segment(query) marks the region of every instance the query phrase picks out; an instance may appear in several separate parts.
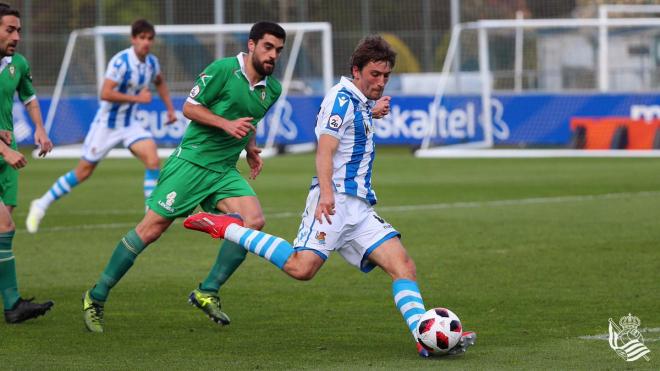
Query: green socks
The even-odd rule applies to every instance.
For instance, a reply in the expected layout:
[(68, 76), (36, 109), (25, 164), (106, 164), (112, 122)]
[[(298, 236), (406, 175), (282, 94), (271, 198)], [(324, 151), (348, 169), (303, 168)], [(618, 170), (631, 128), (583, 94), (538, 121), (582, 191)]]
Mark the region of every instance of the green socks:
[(20, 297), (18, 290), (17, 280), (16, 275), (15, 260), (12, 249), (12, 241), (15, 231), (9, 231), (0, 233), (0, 293), (2, 296), (4, 308), (6, 310), (12, 309)]
[(118, 244), (113, 253), (108, 264), (94, 287), (90, 292), (90, 296), (96, 301), (102, 302), (106, 301), (110, 290), (125, 274), (133, 264), (136, 258), (146, 247), (143, 241), (142, 241), (134, 230), (130, 230), (122, 239)]
[(217, 293), (221, 285), (225, 283), (233, 273), (241, 264), (245, 259), (247, 252), (243, 247), (231, 241), (225, 240), (222, 244), (215, 263), (206, 279), (200, 284), (199, 289), (202, 291), (210, 293)]

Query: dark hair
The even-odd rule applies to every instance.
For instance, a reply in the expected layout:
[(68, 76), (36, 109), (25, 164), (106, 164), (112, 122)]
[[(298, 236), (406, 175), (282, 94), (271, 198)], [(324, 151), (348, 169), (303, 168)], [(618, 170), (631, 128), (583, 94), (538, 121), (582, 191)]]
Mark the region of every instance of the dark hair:
[(12, 16), (16, 16), (14, 17), (20, 18), (20, 13), (18, 10), (11, 8), (8, 4), (4, 3), (0, 3), (0, 19), (5, 16), (11, 15)]
[(148, 21), (145, 19), (138, 19), (132, 23), (131, 29), (131, 33), (132, 37), (136, 37), (142, 33), (152, 33), (155, 37), (155, 29), (153, 25)]
[(254, 24), (251, 29), (249, 35), (249, 39), (254, 41), (255, 43), (259, 40), (263, 38), (265, 34), (270, 34), (284, 41), (286, 40), (286, 33), (282, 27), (278, 24), (273, 22), (265, 21), (261, 21)]
[(387, 42), (380, 35), (370, 35), (360, 41), (353, 52), (351, 58), (351, 74), (354, 66), (358, 68), (358, 70), (362, 70), (364, 66), (370, 62), (376, 62), (385, 61), (389, 63), (390, 67), (394, 67), (396, 59), (396, 53)]

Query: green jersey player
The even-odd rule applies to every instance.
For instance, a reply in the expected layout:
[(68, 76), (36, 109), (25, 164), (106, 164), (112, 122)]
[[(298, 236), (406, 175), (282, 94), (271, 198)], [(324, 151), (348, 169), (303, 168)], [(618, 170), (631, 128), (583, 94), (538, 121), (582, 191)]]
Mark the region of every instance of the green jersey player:
[[(103, 332), (103, 320), (104, 304), (112, 287), (119, 281), (133, 264), (137, 256), (151, 243), (160, 237), (177, 217), (186, 216), (199, 204), (205, 211), (221, 211), (227, 213), (240, 213), (251, 228), (261, 229), (265, 223), (262, 210), (255, 193), (235, 167), (242, 149), (246, 151), (250, 172), (249, 176), (252, 180), (260, 173), (263, 164), (255, 137), (255, 127), (281, 94), (281, 85), (270, 76), (283, 49), (286, 35), (279, 25), (269, 22), (257, 22), (251, 29), (247, 45), (248, 52), (215, 61), (199, 75), (183, 108), (184, 115), (191, 120), (181, 143), (163, 167), (156, 188), (147, 202), (149, 209), (140, 223), (120, 240), (104, 271), (94, 286), (83, 294), (83, 308), (85, 325), (91, 332)], [(190, 294), (190, 301), (201, 309), (214, 321), (221, 324), (229, 324), (229, 317), (221, 311), (217, 293), (220, 286), (245, 258), (245, 250), (234, 243), (226, 242), (220, 249), (217, 261), (206, 279)]]
[(15, 231), (15, 225), (12, 218), (12, 211), (17, 204), (18, 170), (26, 165), (26, 159), (16, 148), (16, 142), (13, 136), (13, 120), (12, 111), (15, 92), (18, 92), (19, 99), (23, 102), (35, 126), (35, 143), (40, 146), (40, 157), (52, 150), (52, 144), (44, 129), (39, 106), (31, 80), (29, 64), (23, 56), (15, 52), (20, 38), (21, 25), (19, 12), (0, 2), (0, 155), (4, 161), (0, 161), (0, 291), (4, 307), (5, 320), (9, 323), (19, 323), (44, 314), (53, 306), (53, 302), (49, 301), (42, 304), (21, 298), (17, 285), (15, 260), (12, 249), (12, 242)]

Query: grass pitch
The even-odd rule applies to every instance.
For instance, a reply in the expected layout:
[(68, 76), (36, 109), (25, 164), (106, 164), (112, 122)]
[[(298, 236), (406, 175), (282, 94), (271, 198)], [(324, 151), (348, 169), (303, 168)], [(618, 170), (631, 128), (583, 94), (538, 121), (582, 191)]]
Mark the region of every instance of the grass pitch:
[[(218, 327), (185, 301), (189, 292), (206, 276), (220, 244), (205, 235), (185, 230), (178, 221), (137, 259), (136, 264), (112, 292), (106, 307), (106, 334), (87, 334), (82, 321), (81, 294), (96, 281), (119, 239), (142, 218), (142, 168), (136, 160), (105, 160), (91, 179), (51, 207), (38, 234), (28, 236), (23, 225), (30, 199), (42, 194), (59, 176), (77, 164), (75, 160), (32, 160), (21, 173), (20, 204), (14, 215), (18, 233), (13, 241), (22, 295), (54, 300), (57, 306), (46, 316), (14, 327), (0, 323), (0, 363), (3, 369), (435, 369), (658, 369), (660, 362), (660, 248), (660, 159), (492, 159), (488, 160), (416, 159), (403, 150), (385, 149), (378, 153), (374, 183), (379, 200), (378, 212), (403, 233), (403, 241), (417, 265), (418, 279), (427, 307), (446, 306), (458, 314), (466, 328), (478, 332), (478, 343), (465, 356), (420, 360), (407, 329), (392, 302), (390, 279), (380, 269), (365, 275), (333, 255), (312, 282), (296, 282), (265, 261), (250, 255), (221, 292), (224, 307), (234, 321), (228, 327)], [(291, 240), (295, 235), (315, 162), (311, 154), (269, 158), (261, 176), (252, 183), (258, 193), (267, 218), (266, 231)], [(580, 337), (608, 333), (608, 317), (617, 320), (630, 312), (641, 319), (650, 359), (630, 364), (619, 358), (605, 340), (584, 339)]]

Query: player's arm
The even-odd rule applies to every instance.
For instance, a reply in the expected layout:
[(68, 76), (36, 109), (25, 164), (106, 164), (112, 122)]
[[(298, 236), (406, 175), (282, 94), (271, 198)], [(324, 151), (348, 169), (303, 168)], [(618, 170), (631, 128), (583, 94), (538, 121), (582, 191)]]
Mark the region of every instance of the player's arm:
[(326, 134), (321, 134), (319, 139), (316, 156), (316, 164), (317, 176), (320, 188), (320, 198), (315, 213), (315, 217), (322, 225), (324, 217), (330, 225), (331, 223), (331, 215), (334, 215), (335, 204), (334, 199), (334, 188), (332, 179), (333, 169), (333, 157), (339, 145), (339, 140), (334, 136)]
[(159, 95), (163, 101), (166, 106), (168, 118), (166, 124), (170, 124), (177, 121), (176, 113), (173, 105), (170, 96), (169, 90), (164, 78), (163, 78), (162, 74), (158, 74), (154, 80), (154, 84)]
[(34, 138), (35, 144), (39, 146), (40, 149), (39, 154), (40, 157), (43, 157), (52, 150), (53, 144), (47, 134), (44, 127), (40, 107), (37, 99), (36, 98), (27, 102), (25, 105), (27, 112), (35, 126), (35, 131)]
[(119, 85), (116, 81), (106, 78), (103, 83), (100, 96), (101, 99), (109, 102), (118, 103), (141, 103), (145, 104), (151, 102), (151, 93), (147, 87), (143, 89), (136, 95), (125, 94), (120, 92), (114, 89)]
[(244, 137), (254, 130), (252, 123), (253, 117), (245, 117), (234, 120), (228, 120), (212, 112), (206, 107), (190, 98), (183, 105), (183, 113), (185, 117), (200, 124), (213, 127), (220, 128), (235, 138), (240, 139)]
[(245, 148), (246, 152), (246, 159), (250, 168), (250, 174), (249, 179), (255, 179), (259, 175), (262, 169), (263, 165), (263, 161), (260, 155), (262, 151), (261, 149), (257, 147), (256, 140), (256, 135), (252, 135), (249, 140)]
[[(34, 142), (40, 147), (39, 156), (42, 157), (52, 150), (53, 145), (45, 131), (41, 112), (34, 88), (32, 84), (32, 79), (29, 66), (26, 62), (26, 69), (21, 75), (21, 79), (17, 87), (18, 96), (25, 106), (28, 113), (35, 127)], [(11, 140), (5, 143), (11, 144)]]
[(12, 168), (17, 169), (24, 167), (27, 163), (26, 158), (19, 152), (14, 150), (7, 145), (4, 141), (0, 141), (0, 154), (6, 163), (10, 165)]

